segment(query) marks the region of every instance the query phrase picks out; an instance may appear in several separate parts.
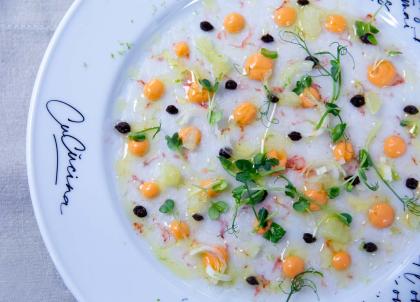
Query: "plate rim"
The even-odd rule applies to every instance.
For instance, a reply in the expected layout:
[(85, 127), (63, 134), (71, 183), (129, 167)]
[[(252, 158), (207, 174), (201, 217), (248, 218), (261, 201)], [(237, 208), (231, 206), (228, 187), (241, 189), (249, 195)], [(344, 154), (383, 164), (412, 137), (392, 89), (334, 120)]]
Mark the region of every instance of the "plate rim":
[(39, 102), (39, 94), (42, 82), (46, 74), (47, 68), (50, 62), (51, 56), (56, 48), (59, 41), (65, 29), (83, 2), (82, 0), (74, 0), (58, 24), (48, 44), (38, 69), (31, 95), (27, 119), (26, 136), (26, 165), (28, 184), (32, 206), (37, 224), (43, 241), (50, 257), (54, 265), (65, 285), (69, 291), (77, 301), (85, 301), (81, 292), (62, 265), (63, 261), (56, 251), (45, 223), (41, 209), (37, 191), (34, 181), (35, 177), (33, 164), (33, 137), (32, 132), (34, 131), (33, 122), (36, 106)]

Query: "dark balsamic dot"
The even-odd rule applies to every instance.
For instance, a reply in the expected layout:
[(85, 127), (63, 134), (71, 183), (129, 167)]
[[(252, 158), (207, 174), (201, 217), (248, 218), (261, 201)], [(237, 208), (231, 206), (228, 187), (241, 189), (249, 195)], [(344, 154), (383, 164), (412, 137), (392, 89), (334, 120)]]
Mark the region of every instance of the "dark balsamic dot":
[(304, 233), (303, 235), (303, 239), (306, 243), (310, 244), (315, 242), (317, 240), (316, 237), (315, 238), (312, 234), (308, 233)]
[(279, 98), (275, 95), (273, 93), (269, 93), (271, 94), (267, 94), (269, 95), (267, 96), (269, 101), (272, 103), (277, 103), (279, 102)]
[[(359, 184), (360, 184), (360, 180), (359, 176), (355, 176), (357, 177), (355, 178), (354, 179), (351, 183), (351, 185), (356, 186)], [(354, 176), (350, 175), (346, 177), (343, 179), (346, 181), (353, 177)]]
[(376, 244), (371, 242), (366, 242), (368, 243), (364, 243), (363, 248), (366, 252), (372, 253), (377, 251), (378, 249), (377, 245)]
[(214, 27), (210, 22), (206, 21), (202, 21), (200, 24), (201, 31), (202, 30), (206, 32), (212, 31), (214, 28)]
[(192, 215), (192, 218), (196, 221), (201, 221), (205, 218), (200, 214), (196, 213)]
[(417, 107), (413, 105), (409, 105), (404, 108), (404, 112), (410, 115), (414, 115), (418, 113), (419, 113), (419, 111)]
[(219, 152), (219, 156), (224, 158), (229, 159), (231, 158), (233, 151), (231, 148), (227, 147), (220, 149)]
[(139, 205), (135, 207), (134, 206), (133, 213), (138, 217), (143, 218), (147, 216), (147, 212), (146, 208), (140, 205)]
[(236, 82), (233, 80), (228, 80), (225, 84), (225, 89), (232, 90), (233, 90), (237, 89), (237, 85), (238, 86)]
[(177, 107), (173, 105), (169, 105), (168, 107), (167, 105), (166, 112), (173, 115), (180, 113), (179, 112), (179, 111)]
[(359, 94), (354, 96), (350, 99), (350, 103), (357, 108), (359, 108), (365, 105), (365, 97), (362, 95)]
[(300, 132), (294, 131), (292, 133), (291, 131), (288, 135), (289, 138), (293, 141), (298, 141), (302, 139), (302, 136)]
[(255, 286), (259, 285), (259, 283), (256, 277), (254, 276), (250, 276), (246, 278), (246, 282), (250, 285)]
[(406, 187), (413, 190), (417, 189), (419, 183), (417, 179), (413, 178), (408, 178), (406, 181)]
[(122, 134), (126, 134), (130, 132), (131, 130), (131, 129), (130, 125), (126, 122), (119, 122), (119, 123), (115, 125), (115, 129), (120, 133)]
[(304, 59), (307, 61), (309, 61), (313, 62), (313, 68), (314, 68), (318, 67), (320, 63), (319, 59), (313, 56), (308, 56)]
[(298, 0), (297, 3), (302, 6), (308, 5), (310, 3), (309, 0)]
[(270, 43), (274, 42), (274, 40), (273, 36), (270, 35), (270, 34), (266, 34), (262, 36), (261, 39), (264, 43)]
[(363, 43), (367, 44), (371, 44), (371, 41), (369, 39), (370, 34), (366, 34), (361, 36), (360, 35), (360, 39)]

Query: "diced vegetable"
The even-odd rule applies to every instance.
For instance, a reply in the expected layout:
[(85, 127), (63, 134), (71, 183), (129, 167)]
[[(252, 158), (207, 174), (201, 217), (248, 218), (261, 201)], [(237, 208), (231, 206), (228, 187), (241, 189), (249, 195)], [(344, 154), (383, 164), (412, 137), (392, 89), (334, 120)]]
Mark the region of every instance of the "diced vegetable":
[(365, 98), (367, 107), (370, 113), (374, 115), (379, 112), (380, 108), (381, 110), (382, 103), (381, 99), (379, 97), (375, 92), (370, 91), (366, 93), (365, 94)]
[(303, 34), (306, 39), (316, 39), (320, 35), (322, 31), (321, 20), (321, 13), (320, 9), (313, 6), (304, 6), (300, 11), (298, 15), (298, 25)]
[(229, 60), (225, 56), (218, 52), (212, 43), (208, 38), (202, 37), (197, 39), (196, 44), (197, 48), (202, 55), (209, 61), (212, 66), (214, 77), (218, 78), (228, 74), (231, 70), (232, 66)]
[(313, 62), (309, 61), (298, 61), (287, 65), (280, 75), (279, 79), (280, 81), (280, 85), (284, 87), (287, 87), (293, 83), (299, 78), (306, 74), (310, 71), (312, 70)]
[(181, 173), (178, 168), (174, 165), (170, 164), (163, 164), (161, 167), (161, 171), (159, 180), (162, 185), (168, 187), (177, 187), (182, 183), (183, 179)]
[(329, 217), (320, 225), (319, 230), (320, 235), (324, 237), (325, 239), (344, 244), (349, 243), (351, 239), (350, 228), (339, 219), (340, 218), (334, 217)]

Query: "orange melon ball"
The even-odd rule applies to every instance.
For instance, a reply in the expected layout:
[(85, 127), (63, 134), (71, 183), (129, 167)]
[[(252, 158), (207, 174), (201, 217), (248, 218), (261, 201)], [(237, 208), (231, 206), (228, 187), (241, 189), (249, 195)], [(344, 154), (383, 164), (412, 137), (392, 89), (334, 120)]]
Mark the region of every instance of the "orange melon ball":
[(146, 198), (151, 199), (155, 198), (160, 195), (160, 187), (156, 182), (150, 181), (149, 182), (145, 182), (140, 185), (139, 188), (140, 191), (142, 195)]
[(157, 79), (153, 79), (144, 86), (144, 94), (146, 98), (150, 101), (156, 101), (160, 99), (164, 94), (165, 92), (165, 88), (164, 84), (161, 80)]
[(230, 13), (225, 17), (224, 22), (224, 26), (226, 31), (233, 34), (241, 32), (244, 28), (246, 24), (246, 20), (245, 19), (241, 14), (237, 13)]
[(254, 122), (257, 116), (257, 110), (258, 112), (256, 105), (250, 102), (244, 102), (239, 105), (234, 109), (233, 116), (234, 121), (241, 127), (247, 126), (248, 125)]
[(388, 137), (387, 137), (384, 142), (384, 147), (383, 147), (385, 155), (390, 158), (397, 158), (402, 156), (406, 153), (407, 147), (405, 142), (400, 136), (396, 135), (392, 135)]
[(334, 33), (340, 33), (344, 32), (347, 28), (347, 22), (345, 18), (343, 16), (339, 15), (329, 15), (326, 20), (325, 25), (324, 25), (327, 30)]
[(340, 271), (348, 269), (350, 266), (352, 261), (351, 257), (348, 253), (344, 251), (341, 251), (333, 254), (331, 265), (337, 270)]
[(341, 141), (333, 147), (333, 152), (334, 156), (337, 161), (343, 161), (347, 162), (351, 161), (354, 157), (355, 155), (353, 147), (351, 143), (347, 141)]
[(295, 277), (299, 274), (303, 272), (304, 272), (305, 267), (305, 263), (303, 259), (297, 256), (289, 256), (284, 259), (284, 260), (282, 264), (282, 268), (284, 276), (291, 279)]
[(263, 81), (269, 78), (272, 74), (274, 65), (273, 60), (264, 56), (260, 53), (255, 53), (247, 58), (245, 65), (245, 71), (248, 77), (253, 80), (259, 81)]
[(184, 57), (188, 58), (190, 54), (190, 49), (187, 43), (185, 42), (179, 42), (175, 44), (174, 47), (175, 54), (179, 57)]
[(292, 25), (296, 22), (297, 16), (297, 12), (295, 8), (285, 6), (287, 7), (282, 7), (277, 9), (274, 13), (274, 20), (276, 24), (280, 27), (288, 27)]
[(148, 140), (146, 139), (142, 141), (129, 140), (128, 143), (128, 151), (132, 154), (136, 156), (141, 157), (145, 156), (148, 152), (150, 147), (150, 144)]
[(381, 88), (385, 87), (390, 86), (394, 83), (397, 73), (395, 66), (390, 61), (386, 60), (382, 60), (374, 64), (369, 66), (367, 75), (370, 82), (374, 85)]
[(189, 237), (190, 233), (190, 229), (188, 224), (184, 221), (179, 220), (175, 220), (170, 223), (169, 228), (170, 231), (173, 236), (177, 241), (181, 240), (186, 239)]
[(368, 212), (368, 218), (370, 223), (376, 228), (381, 229), (386, 228), (392, 225), (395, 219), (395, 211), (393, 207), (389, 204), (384, 202), (374, 203), (369, 209)]

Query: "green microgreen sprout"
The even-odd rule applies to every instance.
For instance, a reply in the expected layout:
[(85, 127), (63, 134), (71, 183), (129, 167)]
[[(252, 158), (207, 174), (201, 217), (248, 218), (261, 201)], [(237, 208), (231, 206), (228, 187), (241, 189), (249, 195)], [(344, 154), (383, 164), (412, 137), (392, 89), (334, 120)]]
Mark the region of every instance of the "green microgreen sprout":
[(159, 126), (149, 128), (139, 131), (131, 132), (128, 134), (128, 138), (137, 142), (139, 142), (143, 141), (147, 139), (147, 132), (155, 131), (152, 137), (153, 140), (156, 136), (161, 130), (161, 124), (159, 124)]
[(216, 100), (216, 95), (219, 89), (219, 85), (220, 85), (218, 80), (217, 79), (213, 85), (210, 80), (206, 79), (200, 79), (199, 82), (202, 87), (209, 92), (210, 97), (208, 111), (207, 118), (210, 125), (214, 125), (218, 123), (222, 118), (224, 114), (220, 111), (216, 110), (217, 109)]
[(209, 208), (208, 213), (210, 219), (213, 220), (217, 220), (220, 218), (221, 214), (225, 213), (228, 211), (229, 207), (227, 203), (223, 201), (216, 201), (218, 202), (213, 202)]
[(167, 199), (159, 208), (159, 212), (166, 214), (171, 214), (173, 211), (175, 207), (175, 203), (174, 200), (170, 199)]
[(392, 193), (399, 201), (403, 204), (404, 210), (408, 210), (408, 212), (417, 216), (420, 216), (420, 204), (418, 203), (419, 199), (419, 195), (413, 195), (412, 197), (406, 196), (402, 196), (396, 192), (396, 190), (391, 186), (390, 182), (385, 179), (375, 163), (373, 161), (369, 152), (365, 149), (361, 149), (359, 153), (359, 167), (357, 175), (358, 175), (360, 179), (370, 190), (375, 191), (379, 188), (379, 184), (372, 185), (368, 183), (366, 171), (371, 167), (379, 179)]
[(284, 291), (281, 287), (281, 289), (284, 293), (288, 294), (286, 301), (287, 302), (289, 302), (293, 295), (299, 292), (306, 287), (312, 289), (318, 298), (319, 300), (317, 287), (315, 283), (315, 282), (305, 277), (309, 275), (323, 277), (323, 274), (320, 272), (310, 268), (299, 274), (294, 277), (291, 281), (290, 288), (288, 292)]

